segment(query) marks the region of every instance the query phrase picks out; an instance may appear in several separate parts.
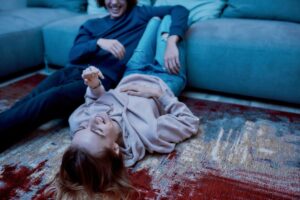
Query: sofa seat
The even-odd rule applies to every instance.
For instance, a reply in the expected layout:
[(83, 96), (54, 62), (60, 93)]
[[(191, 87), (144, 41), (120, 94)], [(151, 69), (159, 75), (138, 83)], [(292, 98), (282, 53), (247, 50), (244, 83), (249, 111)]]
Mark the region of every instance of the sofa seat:
[(79, 14), (68, 11), (61, 9), (37, 8), (23, 8), (25, 9), (20, 9), (5, 11), (0, 11), (0, 61), (1, 59), (0, 68), (0, 78), (29, 68), (35, 66), (37, 66), (43, 63), (44, 55), (44, 48), (41, 27), (45, 24), (58, 19), (71, 17)]
[(204, 89), (242, 95), (278, 100), (287, 102), (300, 103), (300, 27), (298, 23), (264, 20), (238, 19), (223, 19), (225, 18), (200, 22), (191, 26), (187, 33), (187, 50), (188, 82), (189, 86), (200, 89)]
[(68, 19), (64, 19), (60, 20), (50, 23), (43, 27), (43, 33), (45, 50), (45, 54), (48, 64), (59, 66), (66, 66), (68, 62), (68, 55), (70, 50), (73, 45), (75, 38), (81, 25), (86, 21), (93, 18), (100, 17), (104, 17), (108, 12), (104, 12), (96, 15), (82, 15), (74, 17)]

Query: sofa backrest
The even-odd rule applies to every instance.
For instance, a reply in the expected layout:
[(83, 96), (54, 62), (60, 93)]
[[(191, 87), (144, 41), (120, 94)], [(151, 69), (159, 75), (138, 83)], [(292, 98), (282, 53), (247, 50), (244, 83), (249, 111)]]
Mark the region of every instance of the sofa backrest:
[(221, 13), (225, 6), (225, 4), (224, 0), (156, 0), (154, 5), (157, 6), (166, 6), (170, 5), (172, 6), (177, 5), (181, 5), (185, 7), (190, 11), (189, 15), (188, 24), (190, 25), (198, 21), (211, 19), (218, 18), (221, 14)]
[(0, 11), (9, 10), (23, 8), (27, 7), (26, 6), (26, 0), (0, 0)]
[(37, 7), (56, 8), (61, 8), (66, 9), (70, 11), (77, 12), (86, 12), (87, 2), (87, 0), (27, 0), (27, 6), (30, 7)]
[(227, 6), (223, 12), (222, 17), (235, 18), (250, 18), (259, 19), (280, 20), (287, 21), (296, 22), (300, 23), (300, 0), (224, 0), (227, 1)]

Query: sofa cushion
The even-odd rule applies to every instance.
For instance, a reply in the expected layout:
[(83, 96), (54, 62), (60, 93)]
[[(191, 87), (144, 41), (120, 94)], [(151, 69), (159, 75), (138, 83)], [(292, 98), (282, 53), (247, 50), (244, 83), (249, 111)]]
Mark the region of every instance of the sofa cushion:
[(87, 13), (90, 14), (97, 14), (105, 12), (107, 12), (105, 8), (103, 7), (98, 7), (97, 2), (96, 4), (96, 0), (88, 0)]
[(21, 8), (25, 8), (26, 6), (26, 0), (0, 0), (0, 11), (7, 10), (17, 9)]
[(279, 100), (296, 103), (300, 103), (300, 36), (300, 25), (296, 23), (290, 23), (278, 21), (235, 19), (222, 19), (210, 20), (195, 24), (191, 26), (187, 33), (187, 60), (189, 85), (196, 88), (205, 89), (270, 99)]
[[(103, 7), (98, 7), (97, 2), (96, 4), (96, 0), (88, 0), (87, 13), (90, 14), (97, 14), (101, 13), (106, 12), (106, 9)], [(142, 6), (143, 5), (148, 5), (148, 6), (152, 5), (152, 4), (151, 0), (138, 0), (138, 5)]]
[(12, 74), (18, 72), (40, 65), (43, 61), (43, 47), (42, 36), (41, 32), (39, 28), (28, 28), (25, 26), (19, 24), (15, 24), (15, 26), (20, 27), (20, 31), (14, 31), (8, 34), (0, 34), (0, 61), (1, 59), (0, 66), (0, 79)]
[(300, 23), (300, 0), (228, 0), (228, 5), (224, 11), (222, 17), (243, 18), (253, 18), (264, 19), (279, 20), (283, 20)]
[(0, 78), (10, 74), (32, 67), (36, 66), (43, 63), (44, 55), (43, 37), (42, 36), (41, 26), (56, 19), (73, 16), (76, 14), (65, 10), (56, 9), (36, 8), (28, 8), (26, 9), (20, 9), (0, 12), (0, 61)]
[(151, 6), (152, 4), (151, 0), (138, 0), (138, 5), (141, 6), (146, 5), (147, 6)]
[(155, 4), (153, 5), (157, 6), (176, 5), (181, 5), (186, 7), (190, 11), (188, 23), (190, 25), (200, 20), (204, 20), (211, 19), (219, 17), (225, 5), (225, 2), (221, 0), (184, 0), (186, 1), (180, 0), (156, 0)]
[(25, 28), (29, 28), (41, 26), (47, 23), (60, 19), (75, 16), (79, 14), (77, 14), (63, 9), (59, 9), (37, 8), (25, 8), (23, 9), (18, 9), (0, 12), (0, 34), (9, 33), (13, 31), (18, 31), (21, 27)]
[(27, 6), (32, 7), (38, 7), (57, 8), (62, 8), (75, 12), (82, 12), (86, 11), (87, 1), (88, 0), (27, 0)]
[(67, 19), (59, 20), (49, 24), (43, 27), (43, 32), (45, 51), (45, 55), (47, 60), (49, 64), (60, 66), (65, 66), (68, 62), (69, 58), (69, 52), (73, 44), (75, 38), (78, 32), (79, 28), (86, 20), (97, 17), (102, 17), (106, 15), (106, 13), (102, 13), (98, 15), (82, 15), (74, 17)]

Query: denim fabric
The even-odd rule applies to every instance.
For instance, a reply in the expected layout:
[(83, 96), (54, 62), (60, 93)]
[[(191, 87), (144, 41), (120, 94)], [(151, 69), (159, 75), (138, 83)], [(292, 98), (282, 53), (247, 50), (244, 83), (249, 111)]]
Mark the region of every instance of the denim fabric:
[(185, 86), (186, 82), (186, 65), (184, 51), (184, 44), (182, 40), (178, 45), (180, 53), (180, 65), (181, 63), (180, 73), (177, 75), (169, 74), (164, 66), (164, 55), (166, 47), (166, 38), (161, 37), (163, 33), (168, 33), (171, 23), (171, 17), (166, 15), (160, 24), (159, 18), (154, 18), (150, 20), (145, 31), (143, 36), (140, 41), (132, 57), (127, 64), (127, 68), (124, 74), (124, 76), (135, 73), (152, 75), (160, 78), (166, 83), (176, 96), (178, 96)]
[(148, 23), (146, 28), (141, 39), (140, 40), (138, 45), (134, 51), (134, 52), (127, 64), (127, 72), (125, 73), (129, 73), (130, 70), (135, 70), (143, 68), (146, 65), (154, 62), (154, 58), (156, 50), (156, 34), (161, 23), (161, 19), (157, 17), (153, 17)]

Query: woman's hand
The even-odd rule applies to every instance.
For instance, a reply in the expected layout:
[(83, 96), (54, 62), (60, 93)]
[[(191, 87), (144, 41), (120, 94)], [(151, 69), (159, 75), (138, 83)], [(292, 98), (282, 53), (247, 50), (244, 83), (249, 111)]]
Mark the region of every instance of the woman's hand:
[(163, 94), (161, 89), (159, 88), (155, 88), (147, 86), (140, 84), (134, 84), (127, 86), (120, 89), (121, 92), (124, 92), (128, 94), (129, 95), (142, 97), (147, 98), (159, 98)]
[(114, 55), (114, 56), (120, 60), (124, 58), (125, 54), (126, 53), (125, 48), (118, 40), (112, 39), (105, 39), (101, 38), (97, 40), (97, 45), (101, 48), (109, 52)]
[(104, 77), (100, 70), (97, 68), (93, 66), (91, 66), (82, 71), (82, 77), (83, 79), (85, 84), (89, 86), (90, 88), (94, 89), (100, 86), (101, 84), (101, 83), (100, 79), (104, 79)]
[(164, 63), (166, 68), (170, 74), (178, 74), (180, 70), (179, 51), (177, 45), (178, 40), (179, 42), (179, 36), (175, 35), (171, 35), (173, 36), (168, 37), (167, 42), (167, 46), (165, 52), (164, 59)]

